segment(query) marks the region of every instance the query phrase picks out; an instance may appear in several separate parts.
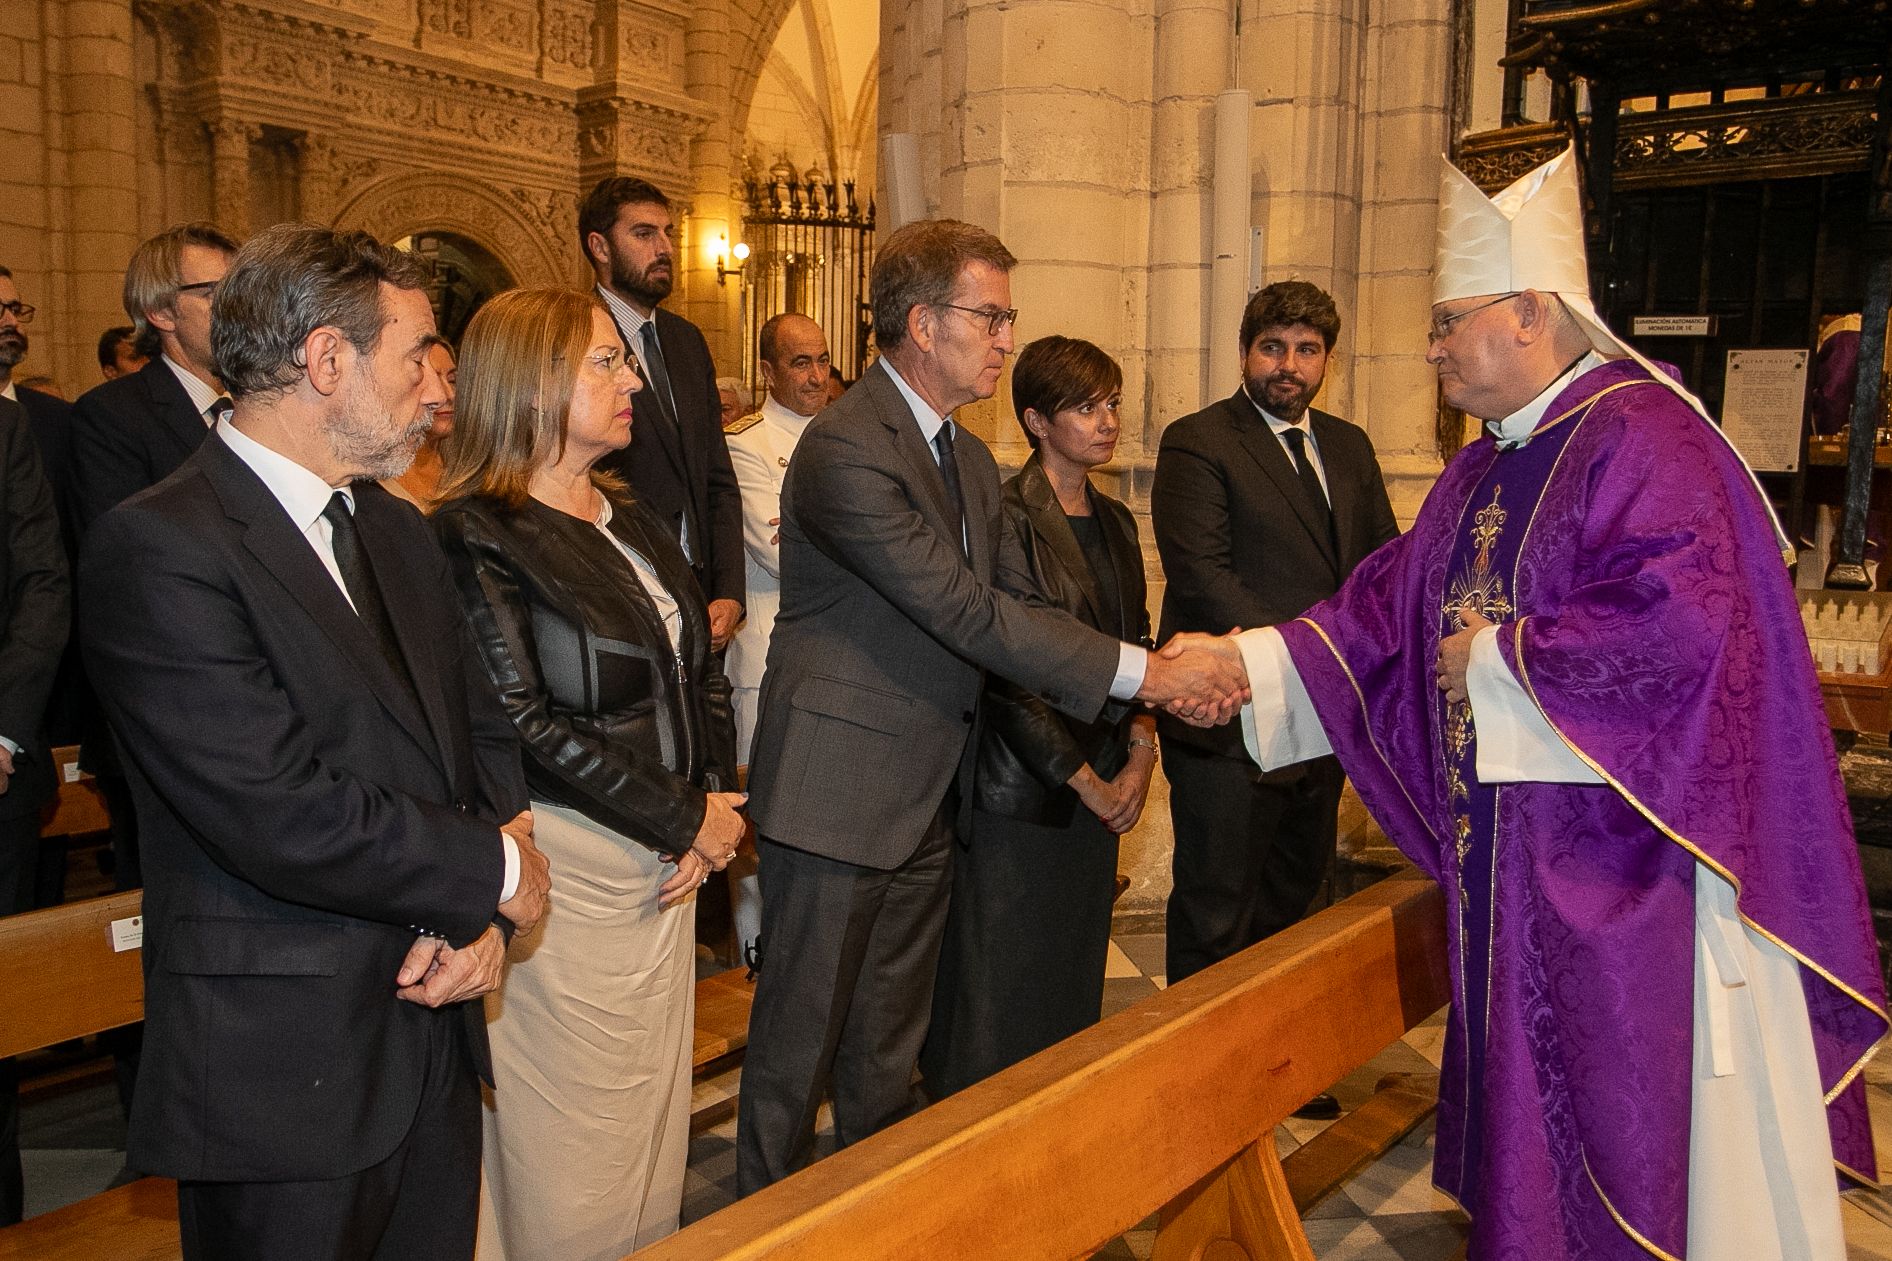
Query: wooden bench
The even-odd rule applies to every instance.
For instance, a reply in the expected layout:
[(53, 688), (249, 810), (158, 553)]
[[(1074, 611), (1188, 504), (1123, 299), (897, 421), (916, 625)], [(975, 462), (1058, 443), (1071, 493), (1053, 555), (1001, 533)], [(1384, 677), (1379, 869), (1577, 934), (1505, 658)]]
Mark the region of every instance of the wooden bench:
[(78, 770), (79, 746), (60, 746), (52, 750), (57, 780), (57, 792), (41, 810), (41, 837), (73, 837), (108, 831), (109, 817), (103, 796), (92, 776)]
[[(142, 894), (132, 891), (0, 920), (0, 1053), (0, 1057), (17, 1055), (136, 1022), (144, 1016), (140, 949), (112, 950), (110, 924), (140, 915)], [(0, 1261), (175, 1261), (180, 1256), (175, 1185), (170, 1179), (144, 1178), (0, 1230)], [(700, 1076), (731, 1066), (746, 1045), (749, 1007), (754, 987), (738, 969), (699, 981), (693, 1063)], [(716, 1120), (733, 1108), (734, 1094), (708, 1105)]]
[[(638, 1253), (636, 1261), (831, 1261), (835, 1258), (1068, 1258), (1086, 1256), (1154, 1213), (1160, 1213), (1155, 1260), (1312, 1257), (1290, 1182), (1276, 1153), (1274, 1129), (1299, 1104), (1362, 1065), (1449, 1000), (1443, 900), (1434, 884), (1409, 873), (1394, 876), (1296, 926)], [(1393, 1099), (1342, 1134), (1403, 1132), (1428, 1103), (1423, 1083), (1394, 1083), (1418, 1101)]]

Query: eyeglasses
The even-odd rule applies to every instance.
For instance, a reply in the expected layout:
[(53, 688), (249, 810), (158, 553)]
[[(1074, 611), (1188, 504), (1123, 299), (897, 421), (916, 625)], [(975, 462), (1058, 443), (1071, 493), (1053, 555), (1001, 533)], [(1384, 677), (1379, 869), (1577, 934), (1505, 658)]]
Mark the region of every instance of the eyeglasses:
[(215, 292), (221, 281), (213, 281), (195, 282), (178, 286), (177, 292), (180, 296), (184, 294), (201, 292), (208, 300), (214, 298)]
[(0, 302), (0, 312), (11, 314), (17, 323), (23, 325), (31, 323), (37, 309), (33, 306), (16, 301), (11, 302)]
[(587, 357), (587, 361), (598, 368), (607, 375), (614, 374), (620, 364), (629, 361), (621, 350), (608, 350), (600, 354)]
[(1517, 293), (1510, 293), (1490, 300), (1475, 307), (1446, 316), (1433, 319), (1429, 327), (1427, 336), (1428, 344), (1435, 344), (1450, 335), (1459, 321), (1488, 308), (1521, 296)]
[(1015, 323), (1019, 313), (1017, 309), (973, 308), (947, 303), (936, 303), (935, 306), (958, 311), (986, 320), (988, 336), (997, 337), (1003, 329)]

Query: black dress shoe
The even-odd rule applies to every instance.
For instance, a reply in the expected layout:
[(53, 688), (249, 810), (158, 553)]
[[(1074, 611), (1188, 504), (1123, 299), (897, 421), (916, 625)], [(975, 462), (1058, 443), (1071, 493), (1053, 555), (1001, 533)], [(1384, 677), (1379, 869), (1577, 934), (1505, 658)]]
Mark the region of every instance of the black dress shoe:
[(1310, 1100), (1291, 1114), (1294, 1118), (1306, 1120), (1335, 1120), (1341, 1116), (1342, 1110), (1336, 1098), (1330, 1093), (1323, 1092)]

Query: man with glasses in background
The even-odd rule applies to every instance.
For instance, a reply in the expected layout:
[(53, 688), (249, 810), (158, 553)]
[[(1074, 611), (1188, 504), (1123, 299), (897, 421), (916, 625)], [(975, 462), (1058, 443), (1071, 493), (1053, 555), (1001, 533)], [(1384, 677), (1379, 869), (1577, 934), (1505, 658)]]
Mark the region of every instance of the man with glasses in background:
[[(212, 365), (210, 342), (210, 300), (238, 247), (235, 241), (209, 223), (195, 222), (172, 227), (140, 244), (127, 266), (122, 300), (140, 341), (155, 338), (161, 353), (139, 370), (107, 381), (85, 393), (72, 406), (70, 489), (79, 541), (99, 517), (132, 495), (163, 480), (195, 452), (216, 421), (231, 406)], [(136, 826), (129, 787), (103, 717), (89, 714), (84, 736), (82, 765), (96, 776), (111, 816), (115, 884), (121, 890), (141, 886)]]
[(992, 670), (1084, 721), (1096, 717), (1109, 697), (1175, 704), (1198, 721), (1225, 721), (1242, 699), (1236, 670), (1185, 643), (1163, 658), (1096, 632), (1068, 615), (1005, 596), (991, 584), (1020, 559), (1000, 529), (998, 468), (986, 445), (954, 421), (954, 410), (994, 394), (1013, 343), (1010, 273), (1017, 260), (994, 235), (968, 223), (937, 219), (909, 224), (889, 236), (876, 256), (869, 282), (879, 359), (852, 390), (810, 422), (789, 465), (780, 507), (781, 592), (750, 761), (750, 808), (757, 825), (763, 906), (760, 971), (739, 1110), (738, 1189), (745, 1195), (790, 1174), (812, 1154), (816, 1111), (831, 1082), (836, 1143), (844, 1147), (900, 1119), (911, 1107), (913, 1074), (927, 1025), (950, 888), (954, 843), (965, 843), (960, 789), (971, 769), (984, 671)]

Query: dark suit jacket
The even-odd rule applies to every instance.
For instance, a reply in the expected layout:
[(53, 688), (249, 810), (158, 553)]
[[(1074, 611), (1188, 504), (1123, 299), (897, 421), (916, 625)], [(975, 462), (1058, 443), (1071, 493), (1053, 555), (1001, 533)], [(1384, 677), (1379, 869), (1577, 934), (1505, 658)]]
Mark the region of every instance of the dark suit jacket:
[[(140, 371), (107, 381), (80, 396), (72, 408), (69, 492), (77, 539), (81, 545), (92, 525), (120, 502), (170, 476), (203, 442), (210, 429), (177, 377), (161, 357), (154, 357)], [(92, 700), (83, 735), (85, 768), (100, 775), (122, 775), (123, 771), (100, 707)], [(74, 619), (83, 626), (88, 610), (76, 606)]]
[[(78, 525), (70, 494), (70, 456), (72, 404), (34, 389), (17, 389), (19, 404), (25, 409), (50, 488), (60, 527), (61, 540), (69, 563), (75, 563), (78, 555)], [(79, 741), (90, 705), (75, 635), (69, 635), (67, 646), (61, 658), (47, 705), (47, 725), (53, 744), (71, 744)]]
[(81, 534), (119, 502), (169, 476), (201, 445), (210, 428), (171, 369), (161, 357), (154, 357), (140, 371), (105, 382), (82, 395), (73, 406), (71, 445), (71, 491), (75, 515)]
[(443, 556), (420, 516), (373, 484), (356, 485), (357, 518), (413, 683), (401, 683), (309, 544), (262, 481), (220, 440), (206, 442), (178, 473), (94, 522), (80, 564), (88, 667), (125, 749), (140, 825), (144, 879), (146, 1025), (127, 1159), (139, 1171), (187, 1179), (250, 1181), (332, 1179), (382, 1161), (410, 1129), (438, 1022), (462, 1024), (478, 1066), (487, 1065), (482, 1003), (432, 1010), (396, 999), (394, 978), (419, 926), (464, 945), (493, 922), (504, 871), (498, 826), (527, 804), (516, 737), (473, 654)]
[(56, 788), (45, 728), (45, 710), (67, 637), (69, 613), (68, 571), (51, 491), (24, 407), (0, 398), (0, 558), (0, 733), (21, 747), (7, 791), (0, 795), (0, 818), (14, 818), (37, 810)]
[(961, 427), (954, 449), (965, 505), (969, 554), (949, 525), (947, 491), (931, 450), (883, 361), (812, 422), (796, 450), (784, 487), (781, 534), (782, 602), (770, 646), (750, 770), (750, 811), (764, 837), (859, 866), (891, 871), (913, 854), (970, 751), (984, 670), (1001, 674), (1086, 722), (1102, 710), (1117, 666), (1119, 642), (1059, 612), (1029, 605), (991, 586), (1005, 538), (1000, 524), (997, 467), (984, 443)]
[[(1000, 588), (1061, 610), (1112, 637), (1149, 646), (1150, 625), (1145, 578), (1135, 518), (1123, 503), (1092, 489), (1093, 510), (1110, 556), (1111, 574), (1121, 605), (1117, 620), (1106, 623), (1106, 602), (1088, 558), (1044, 472), (1036, 452), (1000, 492), (1004, 525), (1020, 546), (1004, 549), (1003, 558), (1023, 566), (997, 575)], [(1045, 826), (1066, 827), (1081, 803), (1065, 782), (1086, 763), (1101, 777), (1112, 778), (1126, 763), (1129, 718), (1141, 710), (1132, 703), (1111, 700), (1091, 723), (1066, 718), (1017, 685), (995, 676), (987, 679), (975, 800), (980, 810)]]
[[(1282, 445), (1244, 391), (1170, 424), (1163, 435), (1151, 493), (1152, 523), (1166, 578), (1159, 639), (1184, 630), (1221, 634), (1237, 626), (1247, 629), (1290, 621), (1335, 592), (1362, 559), (1399, 533), (1376, 457), (1366, 432), (1345, 420), (1311, 408), (1308, 413), (1332, 503), (1339, 548), (1337, 556), (1317, 506), (1310, 502)], [(1202, 731), (1161, 714), (1158, 723), (1164, 737), (1245, 758), (1239, 722)]]
[[(681, 521), (688, 520), (698, 579), (706, 600), (727, 599), (745, 601), (741, 498), (721, 426), (721, 406), (712, 357), (703, 335), (693, 323), (659, 307), (655, 315), (657, 333), (679, 415), (671, 418), (667, 404), (649, 384), (633, 398), (637, 419), (629, 446), (601, 463), (624, 478), (647, 508), (672, 527), (673, 538)], [(618, 334), (635, 356), (641, 348), (620, 326)]]

